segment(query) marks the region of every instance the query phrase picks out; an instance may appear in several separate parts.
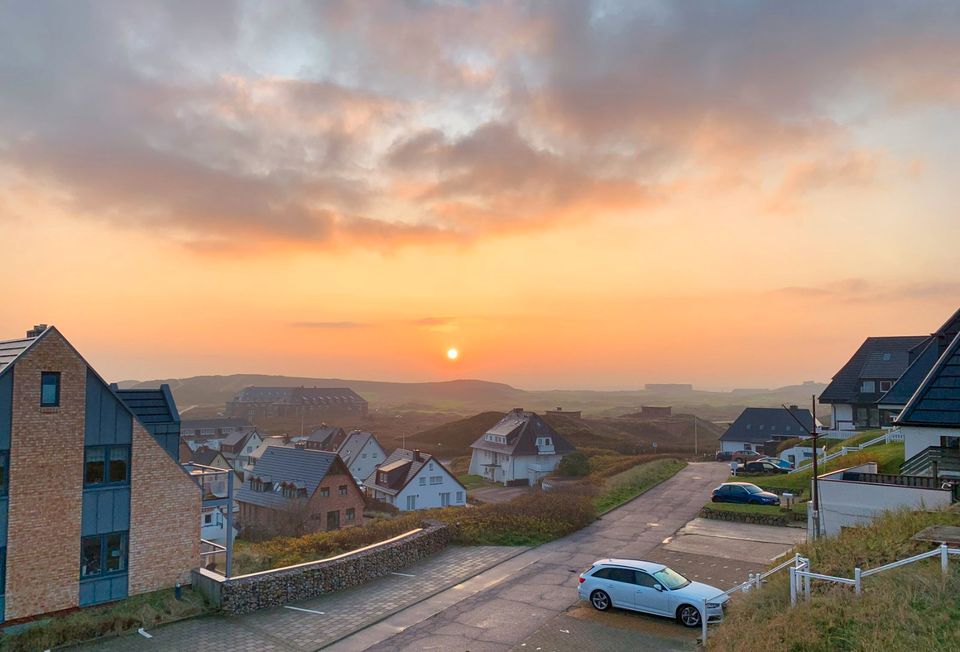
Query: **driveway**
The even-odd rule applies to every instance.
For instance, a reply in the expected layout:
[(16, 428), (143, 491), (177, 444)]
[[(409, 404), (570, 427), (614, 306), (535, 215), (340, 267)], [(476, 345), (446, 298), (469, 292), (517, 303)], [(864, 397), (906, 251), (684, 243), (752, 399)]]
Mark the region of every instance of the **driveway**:
[[(716, 485), (726, 479), (729, 470), (726, 464), (711, 462), (691, 464), (675, 476), (579, 532), (529, 551), (474, 578), (476, 592), (466, 597), (452, 589), (344, 639), (327, 649), (339, 652), (357, 652), (368, 649), (380, 652), (458, 652), (506, 652), (549, 625), (576, 603), (577, 575), (600, 557), (643, 558), (695, 517)], [(524, 649), (536, 650), (528, 644)]]
[(530, 492), (532, 490), (528, 487), (507, 487), (500, 485), (489, 484), (485, 486), (469, 490), (469, 497), (483, 503), (499, 503), (508, 502), (512, 499)]

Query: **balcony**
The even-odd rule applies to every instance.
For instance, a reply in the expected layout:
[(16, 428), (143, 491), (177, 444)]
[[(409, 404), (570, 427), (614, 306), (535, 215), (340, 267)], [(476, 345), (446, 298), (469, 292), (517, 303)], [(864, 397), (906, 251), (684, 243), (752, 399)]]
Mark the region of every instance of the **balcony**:
[(936, 446), (930, 446), (904, 462), (900, 467), (901, 474), (905, 475), (934, 476), (938, 477), (947, 476), (953, 478), (960, 478), (960, 450), (953, 448), (948, 448)]

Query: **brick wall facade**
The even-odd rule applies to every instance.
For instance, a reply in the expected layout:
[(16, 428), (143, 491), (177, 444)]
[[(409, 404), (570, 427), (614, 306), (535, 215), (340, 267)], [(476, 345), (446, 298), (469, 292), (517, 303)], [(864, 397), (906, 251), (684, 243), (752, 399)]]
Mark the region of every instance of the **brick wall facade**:
[[(6, 601), (5, 618), (10, 620), (77, 606), (79, 597), (80, 539), (82, 505), (85, 397), (87, 367), (59, 333), (55, 331), (48, 334), (17, 360), (14, 370), (13, 407), (10, 458)], [(60, 407), (40, 406), (41, 371), (61, 371)]]
[[(327, 513), (331, 511), (339, 511), (340, 527), (362, 523), (365, 500), (351, 476), (338, 474), (327, 474), (310, 501), (310, 514), (320, 517), (311, 521), (314, 525), (313, 530), (325, 530)], [(347, 522), (346, 517), (347, 508), (354, 508), (356, 516), (354, 522)], [(339, 496), (338, 488), (345, 484), (347, 488), (347, 496)], [(330, 497), (321, 497), (321, 490), (324, 486), (329, 488)]]
[(169, 587), (178, 582), (190, 582), (190, 571), (200, 565), (200, 525), (201, 497), (199, 487), (167, 454), (146, 430), (135, 420), (133, 427), (131, 470), (131, 511), (129, 561), (129, 594), (133, 595)]

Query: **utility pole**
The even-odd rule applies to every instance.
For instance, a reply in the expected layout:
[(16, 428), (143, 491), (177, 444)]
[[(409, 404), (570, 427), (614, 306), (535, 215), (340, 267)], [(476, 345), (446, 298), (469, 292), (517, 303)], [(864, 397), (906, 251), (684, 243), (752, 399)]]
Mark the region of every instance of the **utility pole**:
[[(812, 483), (812, 506), (814, 530), (813, 535), (815, 540), (820, 537), (820, 530), (818, 472), (818, 435), (816, 425), (816, 395), (811, 395), (811, 410), (812, 422), (810, 430), (808, 432), (812, 439), (813, 447), (813, 461), (812, 470), (813, 474)], [(782, 406), (801, 427), (802, 429), (806, 429), (806, 425), (787, 406), (782, 404)]]
[(694, 430), (695, 448), (695, 457), (698, 457), (698, 424), (696, 415), (693, 415)]

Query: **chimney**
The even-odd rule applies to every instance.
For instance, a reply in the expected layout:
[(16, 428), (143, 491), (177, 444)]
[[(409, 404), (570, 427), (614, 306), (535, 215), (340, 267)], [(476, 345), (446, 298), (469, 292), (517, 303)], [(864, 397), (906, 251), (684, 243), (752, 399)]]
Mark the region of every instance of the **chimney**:
[(47, 324), (37, 324), (30, 330), (26, 331), (26, 338), (35, 338), (40, 336), (47, 328)]
[(414, 449), (413, 454), (413, 460), (418, 462), (422, 461), (420, 449)]
[(799, 405), (790, 405), (790, 410), (791, 412), (795, 412), (799, 409), (798, 406)]
[(522, 414), (524, 410), (523, 409), (522, 407), (517, 407), (512, 410), (512, 412), (519, 414)]

